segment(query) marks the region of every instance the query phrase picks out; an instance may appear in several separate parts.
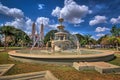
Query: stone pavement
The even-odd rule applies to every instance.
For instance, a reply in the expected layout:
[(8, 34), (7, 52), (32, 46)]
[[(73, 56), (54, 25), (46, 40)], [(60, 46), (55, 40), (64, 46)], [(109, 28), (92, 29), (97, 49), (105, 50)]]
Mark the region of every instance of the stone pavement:
[(55, 77), (54, 76), (50, 71), (41, 71), (39, 72), (34, 72), (21, 74), (14, 75), (6, 76), (2, 76), (1, 75), (0, 80), (59, 80)]
[(4, 75), (4, 74), (14, 66), (14, 64), (1, 64), (0, 67), (0, 76)]
[(120, 73), (120, 66), (118, 66), (104, 62), (74, 62), (73, 65), (74, 68), (78, 70), (95, 70), (102, 74), (105, 73)]

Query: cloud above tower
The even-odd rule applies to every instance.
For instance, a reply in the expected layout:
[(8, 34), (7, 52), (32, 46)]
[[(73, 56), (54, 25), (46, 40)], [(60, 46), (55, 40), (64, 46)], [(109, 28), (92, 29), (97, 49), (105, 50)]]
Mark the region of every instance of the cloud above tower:
[(49, 18), (43, 17), (39, 17), (36, 19), (36, 23), (40, 25), (41, 24), (48, 25), (49, 23)]
[(85, 21), (81, 19), (86, 16), (88, 14), (92, 12), (93, 11), (89, 10), (88, 6), (82, 5), (78, 5), (75, 1), (71, 0), (65, 0), (64, 3), (64, 7), (63, 8), (57, 7), (54, 9), (53, 10), (51, 14), (56, 17), (62, 17), (63, 18), (67, 21), (71, 23), (77, 24)]

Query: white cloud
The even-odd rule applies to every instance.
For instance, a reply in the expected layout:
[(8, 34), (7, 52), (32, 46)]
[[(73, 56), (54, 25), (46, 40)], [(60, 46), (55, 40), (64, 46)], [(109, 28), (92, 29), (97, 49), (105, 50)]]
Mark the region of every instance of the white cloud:
[(106, 34), (101, 33), (99, 34), (98, 34), (95, 36), (101, 37), (105, 35)]
[(39, 26), (43, 23), (46, 29), (49, 29), (47, 28), (52, 29), (57, 29), (57, 26), (60, 24), (49, 24), (50, 22), (49, 18), (45, 17), (39, 17), (35, 20), (37, 21), (35, 22), (37, 27), (41, 27)]
[(6, 22), (5, 25), (15, 26), (17, 28), (26, 29), (22, 26), (24, 26), (25, 22), (23, 18), (18, 19), (16, 18), (15, 20), (10, 22)]
[(9, 16), (16, 18), (23, 18), (24, 16), (24, 12), (23, 14), (22, 10), (15, 8), (7, 8), (9, 7), (2, 5), (0, 2), (0, 14), (6, 15)]
[[(31, 31), (33, 22), (30, 18), (24, 16), (24, 12), (23, 14), (22, 10), (15, 8), (8, 8), (7, 6), (3, 6), (0, 2), (0, 14), (7, 15), (5, 16), (10, 16), (14, 18), (14, 20), (4, 23), (5, 26), (6, 25), (13, 26), (20, 29), (24, 30), (26, 33), (30, 34), (32, 30)], [(36, 26), (37, 32), (39, 32), (40, 24), (41, 26), (42, 22), (47, 30), (52, 29), (56, 29), (58, 25), (59, 24), (49, 24), (50, 22), (49, 18), (43, 17), (38, 17), (35, 22)], [(40, 4), (38, 5), (40, 10), (41, 9), (43, 9), (41, 8), (45, 5), (44, 4)], [(2, 26), (4, 25), (2, 24), (0, 24)], [(53, 23), (54, 23), (54, 22), (52, 19)]]
[[(2, 14), (6, 16), (9, 16), (14, 18), (15, 19), (9, 22), (7, 22), (3, 25), (8, 25), (13, 26), (20, 29), (24, 30), (26, 32), (30, 32), (31, 31), (31, 27), (33, 22), (30, 18), (25, 17), (23, 12), (22, 11), (22, 10), (15, 8), (7, 8), (9, 7), (2, 5), (0, 2), (0, 14)], [(2, 24), (1, 23), (1, 25), (2, 25)]]
[(52, 29), (57, 29), (57, 26), (59, 26), (59, 24), (53, 24), (48, 26)]
[(49, 23), (49, 18), (43, 17), (39, 17), (36, 19), (36, 23), (37, 25), (44, 24), (46, 27)]
[(56, 7), (52, 12), (51, 14), (54, 16), (60, 17), (61, 8), (60, 7)]
[(91, 13), (91, 9), (90, 11), (89, 8), (87, 6), (83, 5), (78, 5), (75, 1), (71, 0), (65, 0), (64, 5), (64, 7), (63, 8), (57, 7), (52, 11), (52, 15), (57, 17), (61, 17), (65, 19), (67, 21), (71, 23), (77, 24), (83, 22), (85, 21), (81, 19), (87, 15), (87, 14)]
[(111, 30), (109, 28), (103, 27), (97, 27), (95, 31), (96, 32), (103, 32), (107, 30)]
[(4, 24), (0, 24), (0, 26), (4, 26)]
[(79, 24), (74, 24), (74, 27), (79, 27), (81, 25)]
[(30, 18), (26, 18), (26, 23), (25, 21), (26, 28), (26, 32), (29, 33), (31, 32), (31, 30), (33, 22)]
[(38, 8), (39, 10), (44, 9), (42, 8), (46, 5), (42, 4), (38, 4)]
[(70, 34), (78, 34), (78, 32), (73, 32)]
[(28, 33), (31, 31), (33, 21), (32, 20), (28, 18), (24, 19), (22, 18), (18, 19), (16, 18), (15, 20), (10, 22), (6, 22), (5, 24), (7, 27), (7, 25), (16, 27), (17, 28), (21, 29)]
[(119, 18), (111, 18), (110, 22), (113, 24), (117, 24), (120, 23), (120, 16), (117, 17)]
[[(14, 18), (16, 19), (10, 22), (6, 22), (5, 24), (7, 27), (7, 25), (11, 26), (15, 26), (15, 27), (23, 30), (28, 34), (30, 34), (32, 30), (32, 26), (33, 22), (30, 18), (26, 17), (25, 19), (23, 18), (17, 19), (19, 18)], [(38, 17), (35, 22), (36, 26), (36, 30), (38, 34), (39, 33), (40, 27), (43, 22), (45, 28), (48, 29), (57, 29), (57, 26), (60, 24), (49, 24), (50, 20), (49, 22), (49, 18), (43, 17)], [(2, 23), (1, 26), (3, 25)]]
[(93, 26), (94, 25), (101, 23), (106, 23), (107, 21), (106, 22), (107, 18), (104, 16), (100, 16), (98, 15), (94, 17), (94, 19), (89, 22), (89, 25)]

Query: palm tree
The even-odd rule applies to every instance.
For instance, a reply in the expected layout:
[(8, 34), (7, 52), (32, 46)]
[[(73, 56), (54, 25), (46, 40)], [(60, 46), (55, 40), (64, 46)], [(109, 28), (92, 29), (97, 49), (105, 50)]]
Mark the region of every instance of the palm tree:
[(14, 35), (13, 31), (14, 33), (14, 27), (12, 26), (3, 26), (1, 27), (0, 28), (0, 32), (3, 36), (4, 34), (4, 48), (6, 51), (6, 47), (9, 45), (7, 45), (7, 41), (6, 41), (8, 36), (10, 36)]
[(115, 24), (110, 31), (112, 34), (112, 36), (117, 36), (115, 37), (120, 36), (120, 28), (117, 28)]
[(89, 46), (91, 39), (91, 35), (88, 34), (84, 36), (85, 41), (86, 39), (86, 44), (88, 44)]
[(15, 41), (14, 43), (17, 44), (21, 45), (23, 47), (24, 44), (29, 44), (31, 41), (29, 37), (25, 32), (20, 29), (16, 29), (15, 32), (15, 36), (14, 34), (15, 38), (14, 42)]
[(110, 41), (112, 44), (116, 44), (116, 47), (118, 51), (118, 47), (120, 43), (120, 28), (118, 28), (115, 24), (110, 31), (112, 35), (111, 39), (110, 37)]
[[(11, 42), (12, 44), (14, 44), (14, 45), (18, 45), (19, 43), (23, 45), (23, 44), (27, 44), (30, 43), (31, 40), (30, 39), (29, 36), (23, 31), (21, 29), (18, 29), (12, 26), (2, 26), (2, 27), (0, 27), (0, 34), (3, 34), (4, 35), (4, 46), (6, 50), (6, 47), (7, 47), (8, 42)], [(22, 43), (20, 43), (21, 41)], [(9, 39), (6, 39), (9, 38)], [(9, 40), (7, 41), (7, 40)], [(10, 39), (11, 39), (11, 40)]]
[(44, 41), (45, 44), (50, 41), (50, 36), (53, 40), (54, 36), (54, 33), (58, 32), (56, 31), (58, 30), (53, 30), (49, 31), (45, 36)]
[(85, 44), (84, 37), (84, 36), (80, 34), (76, 34), (77, 37), (79, 41), (81, 46), (83, 46)]
[(109, 38), (109, 41), (111, 44), (116, 46), (116, 50), (118, 51), (118, 47), (120, 43), (120, 38), (118, 37), (113, 36)]
[(107, 46), (108, 47), (110, 43), (109, 42), (109, 36), (105, 36), (107, 37), (103, 37), (100, 43), (100, 44), (104, 46), (101, 46), (105, 48)]

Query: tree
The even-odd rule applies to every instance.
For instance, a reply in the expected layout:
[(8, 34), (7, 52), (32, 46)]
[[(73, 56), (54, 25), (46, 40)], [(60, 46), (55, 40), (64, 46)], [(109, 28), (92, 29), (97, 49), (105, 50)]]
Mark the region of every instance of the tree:
[(109, 37), (106, 37), (102, 38), (102, 39), (100, 44), (105, 45), (109, 45)]
[(112, 45), (116, 45), (117, 51), (118, 49), (118, 47), (120, 43), (120, 28), (118, 28), (115, 24), (110, 31), (112, 35), (110, 39), (110, 43), (112, 43)]
[(14, 34), (15, 39), (14, 40), (14, 44), (21, 45), (23, 48), (23, 46), (31, 43), (31, 41), (29, 37), (25, 32), (20, 29), (16, 29), (15, 32), (15, 36)]
[[(20, 44), (21, 45), (25, 44), (25, 45), (29, 43), (31, 42), (29, 41), (31, 41), (29, 37), (25, 32), (20, 29), (18, 29), (12, 26), (4, 26), (0, 27), (0, 29), (1, 34), (5, 35), (4, 36), (4, 41), (5, 45), (4, 43), (5, 50), (8, 44), (8, 43), (12, 43), (11, 44), (16, 46), (16, 45)], [(21, 42), (23, 43), (20, 43)]]
[(97, 40), (97, 44), (101, 44), (102, 39), (108, 37), (108, 35), (105, 35), (101, 37)]
[(84, 40), (83, 38), (82, 43), (85, 43), (83, 44), (87, 46), (85, 47), (91, 48), (95, 47), (92, 45), (94, 45), (98, 42), (94, 39), (90, 37), (93, 35), (88, 34), (86, 35), (84, 35)]
[(87, 34), (88, 35), (84, 35), (84, 39), (85, 39), (87, 45), (90, 45), (91, 39), (91, 35)]
[(58, 31), (56, 30), (52, 30), (50, 31), (49, 31), (46, 35), (44, 39), (44, 41), (45, 45), (49, 40), (50, 42), (50, 36), (53, 40), (54, 36), (54, 32), (55, 33)]
[(116, 46), (116, 50), (118, 50), (118, 47), (120, 43), (120, 38), (118, 37), (112, 36), (108, 38), (110, 39), (109, 40), (110, 44), (114, 46), (115, 45)]
[(115, 37), (120, 36), (120, 28), (117, 28), (115, 24), (110, 31), (112, 35), (113, 36), (117, 36)]
[(80, 34), (76, 34), (77, 37), (81, 46), (84, 45), (83, 39), (84, 41), (84, 36)]
[(12, 26), (4, 26), (0, 27), (0, 33), (4, 35), (4, 48), (6, 51), (7, 44), (8, 46), (7, 41), (7, 37), (10, 36), (14, 35), (14, 33), (13, 33), (15, 28)]

